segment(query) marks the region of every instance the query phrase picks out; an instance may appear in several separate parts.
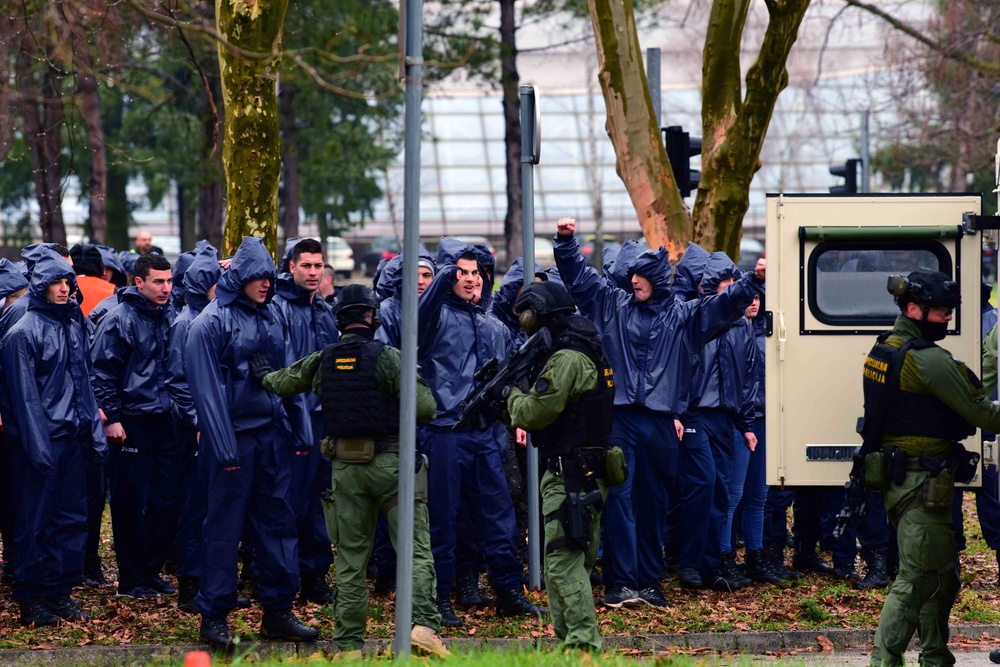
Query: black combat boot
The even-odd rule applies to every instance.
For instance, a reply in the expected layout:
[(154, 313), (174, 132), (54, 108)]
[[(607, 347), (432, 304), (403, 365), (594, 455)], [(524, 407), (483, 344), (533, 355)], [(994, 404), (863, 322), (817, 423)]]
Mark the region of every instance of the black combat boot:
[(682, 587), (688, 589), (700, 589), (704, 587), (704, 582), (698, 571), (693, 568), (686, 567), (682, 567), (677, 570), (677, 579)]
[(738, 591), (742, 586), (737, 580), (728, 578), (719, 574), (707, 578), (708, 583), (708, 587), (712, 590), (719, 592), (729, 593)]
[(498, 616), (508, 616), (531, 615), (546, 612), (547, 609), (536, 606), (525, 596), (521, 587), (515, 587), (510, 589), (496, 591), (496, 612)]
[(83, 611), (80, 605), (79, 601), (72, 599), (69, 595), (59, 596), (45, 598), (44, 602), (49, 611), (53, 614), (64, 620), (73, 621), (85, 621), (91, 619), (90, 615)]
[(177, 593), (177, 589), (165, 578), (161, 576), (155, 576), (150, 582), (149, 587), (161, 595), (173, 595)]
[(481, 608), (485, 607), (494, 602), (493, 598), (489, 597), (479, 585), (475, 573), (469, 570), (462, 570), (457, 574), (456, 583), (456, 606), (462, 609)]
[(770, 567), (774, 573), (783, 579), (790, 581), (795, 581), (801, 579), (803, 574), (787, 568), (784, 561), (784, 544), (780, 543), (772, 543), (767, 545), (763, 549), (764, 555)]
[(802, 573), (813, 572), (823, 574), (834, 574), (835, 570), (832, 566), (823, 561), (821, 557), (816, 553), (814, 548), (807, 549), (801, 548), (797, 548), (792, 563), (794, 569)]
[(184, 613), (194, 614), (197, 613), (196, 604), (196, 597), (199, 590), (200, 581), (198, 577), (184, 576), (178, 577), (178, 594), (177, 609)]
[(326, 572), (312, 572), (301, 575), (301, 596), (302, 600), (321, 605), (328, 605), (333, 604), (335, 598), (332, 590), (326, 580)]
[(262, 637), (267, 639), (298, 642), (315, 641), (319, 636), (318, 630), (302, 623), (290, 610), (264, 612), (262, 620), (260, 633)]
[(449, 598), (442, 598), (435, 601), (441, 617), (441, 622), (442, 626), (453, 627), (460, 627), (464, 625), (463, 621), (455, 613)]
[(83, 574), (83, 584), (88, 587), (93, 588), (106, 586), (110, 585), (104, 575), (100, 558), (88, 558), (85, 563)]
[(752, 581), (741, 573), (736, 566), (735, 557), (735, 553), (731, 550), (721, 554), (720, 559), (720, 569), (722, 577), (731, 582), (735, 582), (740, 588), (750, 585)]
[(51, 612), (45, 602), (40, 598), (28, 600), (20, 603), (20, 620), (21, 624), (27, 627), (37, 627), (56, 626), (60, 624), (60, 618)]
[(861, 580), (860, 574), (856, 571), (854, 563), (850, 563), (845, 565), (834, 566), (834, 575), (837, 579), (841, 579), (849, 581), (853, 583)]
[(852, 587), (856, 589), (879, 589), (888, 588), (890, 581), (887, 572), (886, 554), (878, 553), (866, 559), (867, 569), (865, 576), (861, 581), (856, 581), (852, 583)]
[(227, 650), (233, 647), (234, 641), (234, 636), (228, 625), (225, 617), (219, 618), (202, 617), (199, 634), (201, 639), (216, 648)]
[(771, 566), (770, 562), (765, 556), (764, 549), (746, 552), (746, 566), (745, 573), (752, 581), (760, 583), (770, 583), (778, 585), (784, 585), (788, 583), (787, 580), (780, 576)]

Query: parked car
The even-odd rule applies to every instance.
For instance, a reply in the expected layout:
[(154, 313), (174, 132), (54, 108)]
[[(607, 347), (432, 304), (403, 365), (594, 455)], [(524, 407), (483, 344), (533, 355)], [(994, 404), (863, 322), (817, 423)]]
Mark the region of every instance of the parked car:
[[(600, 267), (603, 262), (603, 252), (597, 252), (596, 246), (597, 234), (591, 234), (584, 237), (584, 241), (581, 247), (581, 253), (590, 265), (595, 267)], [(622, 244), (617, 237), (610, 235), (602, 235), (602, 243), (604, 248), (620, 248)]]
[(550, 238), (544, 237), (535, 237), (534, 242), (534, 253), (536, 266), (544, 269), (555, 266), (554, 249), (553, 242)]
[(393, 258), (399, 253), (401, 249), (399, 240), (393, 236), (376, 236), (366, 248), (362, 254), (361, 263), (361, 268), (365, 276), (370, 277), (374, 276), (379, 263), (383, 259), (388, 260)]
[(355, 262), (353, 250), (349, 243), (342, 238), (334, 236), (335, 237), (327, 237), (327, 246), (326, 263), (332, 267), (336, 275), (345, 278), (350, 278), (355, 268)]
[(757, 260), (764, 255), (765, 249), (764, 244), (760, 241), (751, 237), (744, 236), (741, 240), (740, 247), (740, 254), (738, 266), (741, 270), (748, 271), (753, 271), (755, 267)]

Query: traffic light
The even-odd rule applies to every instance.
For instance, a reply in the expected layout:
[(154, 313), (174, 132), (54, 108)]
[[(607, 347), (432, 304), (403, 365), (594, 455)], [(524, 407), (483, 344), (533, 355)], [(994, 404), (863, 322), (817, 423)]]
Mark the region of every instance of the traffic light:
[(842, 165), (834, 165), (829, 167), (829, 171), (831, 175), (845, 179), (845, 183), (842, 185), (831, 186), (829, 189), (830, 193), (843, 194), (858, 193), (858, 168), (861, 163), (860, 159), (853, 158), (848, 160)]
[(696, 189), (700, 179), (700, 171), (691, 169), (689, 163), (691, 157), (701, 154), (702, 142), (701, 137), (692, 137), (679, 126), (660, 128), (663, 133), (666, 152), (682, 198), (686, 198), (690, 196), (692, 189)]

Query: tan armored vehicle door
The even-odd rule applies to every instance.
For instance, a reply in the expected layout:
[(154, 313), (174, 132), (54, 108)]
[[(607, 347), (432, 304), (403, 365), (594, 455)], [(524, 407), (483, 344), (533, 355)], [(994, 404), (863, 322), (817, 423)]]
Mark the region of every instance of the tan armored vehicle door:
[[(886, 289), (887, 276), (920, 269), (939, 270), (958, 278), (964, 303), (956, 312), (948, 336), (940, 343), (978, 375), (981, 371), (980, 332), (981, 236), (963, 228), (963, 213), (980, 214), (982, 201), (978, 195), (859, 195), (851, 196), (769, 195), (767, 202), (766, 255), (768, 263), (765, 308), (773, 322), (766, 346), (767, 484), (797, 486), (807, 485), (838, 486), (847, 482), (853, 453), (862, 443), (856, 425), (863, 412), (862, 364), (878, 333), (889, 330), (899, 311)], [(964, 442), (968, 448), (981, 448), (979, 434)]]

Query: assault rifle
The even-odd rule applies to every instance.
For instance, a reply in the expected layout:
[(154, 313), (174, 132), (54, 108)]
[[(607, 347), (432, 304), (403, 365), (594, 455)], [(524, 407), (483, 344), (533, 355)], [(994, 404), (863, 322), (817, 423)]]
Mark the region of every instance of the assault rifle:
[(878, 450), (878, 445), (866, 449), (867, 439), (865, 443), (853, 457), (853, 463), (849, 478), (845, 485), (846, 490), (844, 503), (836, 518), (837, 523), (833, 533), (834, 538), (839, 538), (847, 528), (855, 526), (865, 514), (867, 509), (867, 496), (869, 491), (865, 483), (864, 476), (865, 459), (868, 454)]
[(502, 363), (493, 358), (475, 373), (474, 377), (477, 383), (475, 387), (463, 402), (459, 419), (453, 430), (470, 426), (478, 430), (484, 430), (499, 420), (501, 416), (501, 392), (505, 386), (517, 384), (531, 377), (542, 362), (548, 358), (553, 346), (551, 335), (547, 328), (542, 328), (526, 340), (520, 347), (505, 358)]

